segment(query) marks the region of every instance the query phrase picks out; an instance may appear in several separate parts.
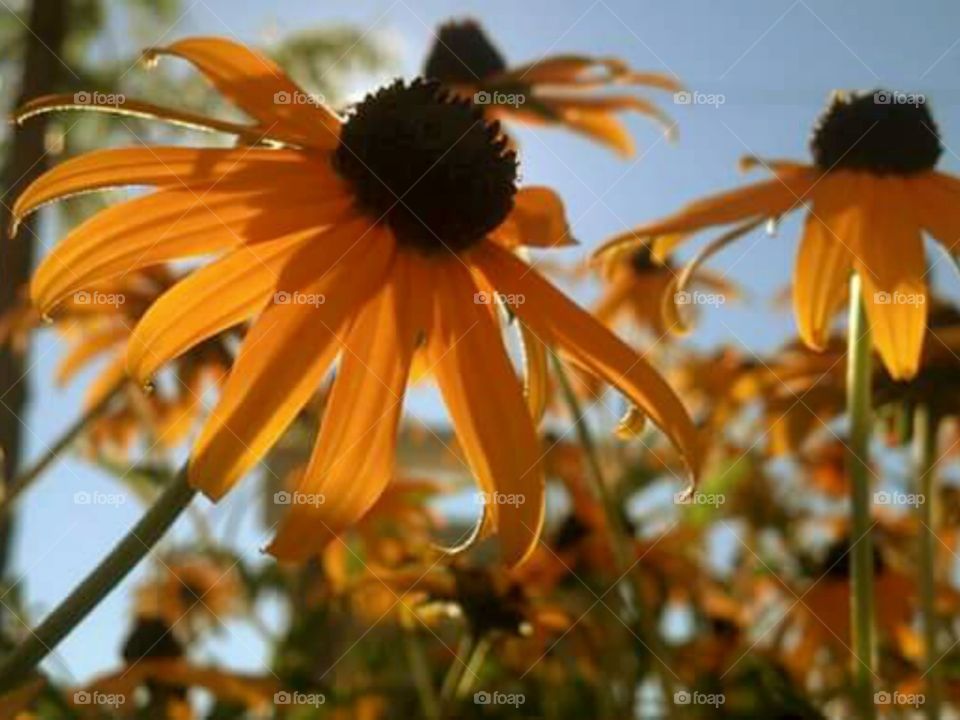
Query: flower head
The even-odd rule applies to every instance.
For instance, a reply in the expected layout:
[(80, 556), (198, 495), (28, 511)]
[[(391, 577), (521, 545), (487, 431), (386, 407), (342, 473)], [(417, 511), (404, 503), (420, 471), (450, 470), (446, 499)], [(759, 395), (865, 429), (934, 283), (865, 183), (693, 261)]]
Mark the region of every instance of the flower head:
[(425, 77), (438, 80), (462, 96), (473, 98), (489, 117), (507, 119), (534, 124), (555, 124), (568, 127), (627, 156), (634, 154), (634, 143), (628, 131), (615, 115), (622, 111), (633, 111), (655, 119), (671, 137), (675, 124), (655, 104), (632, 93), (610, 94), (588, 92), (604, 88), (638, 86), (677, 92), (684, 88), (669, 75), (633, 71), (621, 60), (574, 55), (560, 55), (547, 57), (512, 69), (480, 25), (472, 20), (447, 22), (439, 28), (423, 69)]
[[(423, 353), (450, 413), (463, 453), (488, 497), (523, 498), (519, 503), (486, 502), (481, 531), (498, 531), (503, 559), (515, 565), (536, 545), (542, 523), (544, 484), (540, 445), (517, 376), (503, 343), (499, 308), (505, 308), (546, 342), (622, 391), (680, 447), (692, 467), (697, 467), (696, 434), (682, 404), (653, 369), (510, 250), (520, 245), (547, 247), (569, 241), (560, 201), (547, 188), (516, 188), (516, 161), (499, 132), (475, 107), (427, 81), (399, 82), (366, 97), (345, 120), (319, 104), (278, 102), (300, 91), (276, 65), (246, 48), (222, 39), (186, 39), (150, 55), (177, 55), (198, 67), (221, 93), (256, 120), (254, 125), (232, 128), (241, 135), (259, 134), (259, 142), (233, 149), (152, 147), (94, 152), (67, 162), (38, 179), (20, 197), (13, 212), (19, 219), (43, 203), (77, 192), (119, 185), (149, 185), (156, 191), (102, 211), (74, 230), (44, 261), (32, 281), (33, 300), (47, 313), (75, 291), (109, 277), (164, 261), (215, 254), (215, 259), (191, 273), (154, 302), (135, 329), (127, 355), (128, 371), (144, 383), (165, 363), (223, 330), (252, 320), (221, 395), (193, 450), (189, 480), (213, 499), (222, 496), (265, 454), (305, 405), (338, 358), (337, 372), (314, 451), (290, 507), (270, 550), (283, 559), (302, 559), (319, 553), (329, 539), (351, 526), (374, 505), (394, 475), (397, 426), (414, 353)], [(65, 106), (55, 98), (32, 104), (26, 114)], [(180, 118), (156, 107), (157, 117)]]
[(628, 236), (615, 238), (602, 253), (632, 241), (638, 235), (670, 248), (707, 227), (733, 225), (733, 229), (698, 253), (693, 262), (698, 265), (726, 245), (763, 223), (802, 207), (806, 212), (804, 229), (797, 256), (793, 285), (794, 309), (801, 338), (813, 349), (825, 348), (833, 318), (848, 298), (848, 277), (853, 270), (860, 275), (864, 288), (863, 297), (876, 348), (892, 377), (906, 380), (917, 374), (928, 310), (927, 270), (922, 237), (925, 232), (956, 253), (960, 227), (956, 198), (960, 196), (960, 180), (934, 170), (942, 149), (936, 126), (923, 96), (879, 91), (867, 94), (836, 94), (815, 128), (811, 143), (814, 165), (746, 158), (744, 167), (762, 165), (776, 176), (771, 180), (695, 202), (673, 216), (635, 228)]

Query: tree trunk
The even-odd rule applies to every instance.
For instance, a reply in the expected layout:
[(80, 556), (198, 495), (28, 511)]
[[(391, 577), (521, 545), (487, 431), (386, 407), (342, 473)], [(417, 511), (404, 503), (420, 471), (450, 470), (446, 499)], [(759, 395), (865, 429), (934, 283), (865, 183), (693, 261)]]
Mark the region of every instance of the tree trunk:
[[(45, 169), (44, 142), (47, 125), (44, 115), (31, 120), (13, 134), (0, 175), (2, 198), (0, 205), (0, 224), (3, 246), (0, 256), (0, 316), (14, 307), (29, 280), (37, 247), (36, 229), (30, 221), (24, 224), (15, 240), (8, 237), (11, 207), (18, 193)], [(55, 90), (68, 71), (61, 59), (67, 23), (68, 0), (34, 0), (30, 7), (28, 27), (24, 28), (25, 46), (17, 104)], [(24, 430), (23, 417), (28, 399), (28, 378), (29, 358), (9, 347), (0, 347), (0, 448), (3, 452), (2, 477), (6, 483), (14, 477), (22, 461)], [(12, 515), (8, 514), (0, 523), (0, 578), (7, 577), (12, 531)]]

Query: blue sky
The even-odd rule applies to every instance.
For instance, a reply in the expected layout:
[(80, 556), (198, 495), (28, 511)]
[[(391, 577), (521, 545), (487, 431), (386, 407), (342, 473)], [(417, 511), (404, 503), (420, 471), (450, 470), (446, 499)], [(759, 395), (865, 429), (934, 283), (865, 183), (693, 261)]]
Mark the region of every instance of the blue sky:
[[(629, 120), (641, 151), (629, 162), (585, 141), (557, 131), (520, 131), (523, 181), (553, 186), (564, 198), (576, 234), (585, 247), (565, 254), (572, 261), (613, 233), (672, 210), (688, 200), (744, 181), (735, 164), (742, 154), (805, 159), (810, 126), (833, 88), (869, 89), (880, 86), (927, 95), (947, 146), (940, 169), (960, 172), (960, 6), (952, 0), (726, 0), (582, 0), (486, 0), (477, 3), (442, 0), (354, 0), (350, 3), (291, 0), (281, 3), (237, 3), (232, 0), (184, 0), (185, 13), (173, 27), (144, 30), (156, 43), (194, 34), (219, 34), (258, 44), (312, 24), (353, 24), (387, 45), (398, 64), (380, 78), (353, 78), (357, 93), (393, 75), (415, 75), (437, 24), (451, 17), (473, 16), (481, 20), (510, 62), (518, 63), (554, 53), (578, 52), (621, 57), (637, 68), (673, 72), (692, 90), (724, 95), (722, 106), (673, 105), (670, 95), (660, 94), (662, 105), (679, 123), (679, 142), (667, 144), (651, 124), (637, 117)], [(62, 462), (23, 499), (15, 561), (35, 618), (59, 601), (139, 516), (140, 508), (132, 498), (120, 506), (76, 506), (73, 494), (79, 491), (121, 492), (111, 480), (73, 459)], [(785, 222), (775, 238), (758, 233), (725, 251), (712, 265), (748, 288), (748, 301), (706, 310), (691, 342), (701, 346), (725, 342), (758, 352), (770, 350), (793, 332), (791, 314), (770, 309), (766, 302), (789, 278), (797, 236), (797, 219)], [(49, 670), (81, 679), (115, 664), (129, 609), (128, 593), (135, 582), (129, 579), (58, 650), (58, 660), (47, 660)], [(52, 386), (53, 368), (60, 349), (49, 337), (38, 343), (32, 378), (36, 401), (27, 418), (30, 456), (35, 456), (65, 428), (79, 407), (83, 381), (63, 391)], [(253, 632), (240, 628), (209, 649), (212, 655), (237, 666), (255, 670), (262, 656)], [(199, 502), (216, 530), (253, 492), (249, 486), (236, 491), (220, 508)], [(942, 262), (935, 275), (940, 286), (955, 296), (958, 280)], [(252, 555), (260, 542), (250, 517), (239, 538)], [(43, 240), (48, 247), (56, 239), (48, 227)]]

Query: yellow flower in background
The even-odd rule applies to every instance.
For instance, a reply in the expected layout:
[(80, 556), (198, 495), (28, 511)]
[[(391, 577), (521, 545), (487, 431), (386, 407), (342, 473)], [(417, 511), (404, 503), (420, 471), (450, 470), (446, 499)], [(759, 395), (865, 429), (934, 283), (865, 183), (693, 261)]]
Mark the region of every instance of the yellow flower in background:
[[(43, 313), (50, 312), (73, 293), (109, 278), (158, 263), (213, 254), (217, 257), (176, 284), (152, 305), (134, 331), (127, 358), (130, 375), (144, 383), (165, 363), (227, 329), (253, 319), (219, 399), (191, 455), (190, 482), (217, 500), (260, 460), (305, 405), (339, 356), (338, 370), (314, 452), (270, 550), (280, 558), (299, 560), (319, 553), (331, 537), (354, 524), (375, 503), (394, 474), (397, 429), (413, 354), (424, 350), (469, 463), (488, 497), (523, 497), (523, 503), (486, 503), (482, 531), (499, 531), (503, 559), (515, 565), (535, 547), (543, 519), (541, 450), (520, 384), (502, 341), (499, 307), (505, 306), (538, 337), (620, 390), (673, 440), (694, 470), (698, 465), (695, 430), (679, 399), (651, 367), (510, 250), (519, 245), (550, 246), (567, 241), (560, 201), (546, 188), (517, 189), (517, 162), (497, 124), (489, 124), (477, 107), (428, 81), (397, 82), (366, 97), (345, 120), (311, 99), (268, 59), (225, 39), (186, 39), (149, 56), (176, 55), (194, 64), (222, 94), (257, 121), (237, 131), (260, 142), (233, 149), (154, 147), (98, 151), (65, 162), (33, 183), (19, 198), (13, 212), (18, 220), (45, 203), (76, 193), (121, 185), (148, 185), (156, 191), (100, 212), (73, 230), (41, 264), (32, 283), (32, 297)], [(20, 117), (65, 107), (61, 97), (33, 102)], [(153, 115), (175, 121), (182, 113), (154, 108)]]
[(801, 338), (812, 348), (821, 349), (827, 341), (832, 320), (847, 298), (849, 274), (854, 270), (862, 277), (865, 304), (876, 348), (894, 379), (908, 379), (917, 372), (927, 314), (927, 273), (923, 245), (924, 231), (955, 253), (960, 235), (960, 179), (934, 170), (942, 149), (936, 125), (922, 96), (878, 91), (866, 94), (837, 93), (815, 128), (811, 143), (814, 164), (747, 158), (745, 166), (762, 165), (775, 175), (773, 179), (697, 201), (665, 219), (645, 224), (601, 249), (601, 253), (640, 239), (658, 238), (656, 251), (661, 253), (684, 241), (689, 235), (712, 226), (740, 225), (694, 258), (696, 264), (757, 225), (803, 207), (807, 212), (793, 280), (794, 309)]
[(488, 117), (533, 124), (562, 125), (601, 143), (628, 157), (635, 152), (634, 140), (616, 114), (620, 112), (633, 111), (655, 119), (671, 137), (675, 124), (655, 104), (632, 93), (608, 94), (594, 92), (603, 89), (637, 86), (674, 92), (682, 91), (682, 85), (674, 78), (664, 74), (635, 71), (618, 59), (571, 55), (559, 55), (546, 57), (512, 69), (476, 21), (450, 22), (440, 27), (424, 66), (424, 77), (438, 80), (461, 95), (473, 98)]
[(650, 331), (657, 341), (672, 332), (679, 332), (688, 324), (680, 314), (679, 307), (687, 304), (694, 310), (696, 305), (711, 303), (719, 306), (739, 296), (739, 290), (733, 283), (714, 273), (699, 272), (688, 286), (691, 290), (677, 300), (673, 296), (678, 282), (678, 273), (669, 259), (657, 259), (648, 245), (642, 245), (627, 253), (603, 263), (602, 270), (607, 283), (603, 295), (594, 307), (594, 316), (611, 326), (623, 319), (630, 319), (637, 327)]

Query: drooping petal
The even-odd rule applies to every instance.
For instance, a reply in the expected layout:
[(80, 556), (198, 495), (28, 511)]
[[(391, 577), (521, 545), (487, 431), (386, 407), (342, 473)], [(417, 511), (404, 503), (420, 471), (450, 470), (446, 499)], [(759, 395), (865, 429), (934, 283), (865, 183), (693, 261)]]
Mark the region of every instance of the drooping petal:
[[(279, 279), (286, 266), (290, 266), (288, 280), (297, 284), (308, 283), (310, 273), (315, 277), (323, 274), (338, 260), (354, 238), (310, 229), (279, 239), (255, 245), (244, 246), (193, 272), (168, 290), (154, 302), (138, 323), (130, 340), (127, 355), (128, 372), (136, 381), (146, 383), (161, 366), (207, 339), (254, 316), (272, 299)], [(307, 255), (312, 262), (324, 261), (326, 265), (309, 265), (298, 261), (300, 255)], [(323, 245), (323, 258), (318, 257), (317, 248), (303, 249), (306, 244)]]
[(805, 227), (798, 249), (793, 287), (794, 310), (800, 338), (812, 349), (824, 350), (828, 341), (831, 323), (837, 313), (843, 306), (847, 298), (852, 259), (849, 239), (857, 230), (859, 214), (855, 206), (855, 197), (850, 193), (853, 188), (845, 177), (828, 180), (816, 193), (812, 209), (805, 219)]
[(486, 518), (498, 532), (503, 560), (512, 565), (522, 562), (536, 546), (544, 518), (544, 480), (539, 442), (514, 369), (507, 356), (500, 329), (486, 306), (475, 301), (476, 284), (459, 259), (451, 259), (439, 266), (434, 278), (435, 314), (427, 348), (436, 379), (453, 422), (457, 437), (485, 495)]
[(397, 430), (414, 349), (429, 320), (427, 299), (418, 270), (420, 258), (408, 252), (400, 251), (384, 287), (365, 306), (346, 334), (340, 363), (312, 458), (293, 495), (289, 510), (269, 550), (280, 560), (301, 561), (320, 552), (331, 538), (352, 526), (373, 506), (393, 477), (397, 444)]
[[(380, 228), (368, 229), (365, 220), (342, 226), (336, 231), (358, 238), (328, 272), (305, 283), (294, 283), (289, 279), (302, 280), (301, 276), (289, 265), (277, 283), (277, 291), (304, 298), (323, 297), (324, 303), (295, 302), (271, 305), (261, 314), (248, 332), (220, 397), (195, 446), (189, 469), (191, 483), (212, 498), (219, 498), (270, 448), (316, 390), (339, 349), (337, 338), (351, 318), (380, 286), (394, 256), (392, 237)], [(322, 255), (323, 245), (318, 243), (313, 246)]]
[(955, 178), (939, 173), (926, 173), (905, 182), (923, 228), (949, 251), (956, 255), (960, 250), (960, 182)]
[(292, 141), (312, 147), (330, 149), (336, 146), (339, 140), (340, 121), (334, 113), (313, 99), (291, 80), (275, 62), (243, 45), (223, 38), (211, 37), (195, 37), (178, 41), (167, 47), (154, 49), (145, 54), (149, 61), (161, 55), (171, 55), (183, 58), (198, 68), (222, 94), (254, 118), (272, 135), (281, 135)]
[(927, 290), (924, 246), (919, 224), (913, 209), (905, 180), (892, 177), (876, 178), (867, 176), (858, 178), (859, 231), (850, 243), (854, 256), (854, 267), (862, 278), (864, 300), (873, 335), (873, 342), (890, 375), (897, 380), (911, 379), (917, 372), (925, 334), (927, 313)]
[(777, 217), (803, 204), (809, 197), (809, 191), (818, 180), (819, 174), (811, 167), (796, 172), (786, 173), (776, 178), (712, 196), (690, 204), (678, 212), (661, 220), (642, 225), (632, 231), (633, 235), (647, 238), (664, 235), (697, 231), (712, 225), (723, 225), (745, 220)]
[(524, 395), (535, 425), (539, 425), (544, 416), (549, 400), (548, 348), (524, 322), (517, 322), (519, 326), (523, 355), (524, 385)]
[(492, 243), (482, 243), (476, 249), (471, 257), (485, 277), (506, 296), (515, 298), (517, 302), (513, 309), (539, 336), (578, 364), (621, 391), (662, 429), (684, 456), (695, 477), (699, 470), (700, 455), (696, 429), (678, 397), (654, 369), (618, 338), (589, 314), (580, 308), (520, 259)]
[(532, 186), (521, 189), (516, 197), (514, 208), (503, 224), (492, 233), (492, 239), (508, 247), (526, 246), (537, 247), (561, 247), (576, 244), (570, 233), (562, 201), (557, 194), (548, 188)]
[(315, 176), (325, 167), (301, 151), (254, 148), (223, 149), (174, 147), (150, 147), (98, 150), (69, 159), (46, 172), (29, 185), (18, 197), (12, 210), (13, 217), (19, 221), (46, 203), (83, 193), (124, 186), (144, 186), (174, 188), (190, 188), (199, 193), (216, 187), (221, 190), (241, 189), (248, 190), (258, 184), (266, 190), (279, 185), (315, 181)]
[(307, 227), (321, 227), (334, 219), (348, 207), (349, 201), (343, 197), (335, 197), (324, 203), (308, 186), (296, 186), (265, 194), (251, 195), (227, 191), (198, 194), (188, 190), (164, 190), (113, 206), (96, 214), (69, 233), (42, 262), (31, 281), (31, 296), (42, 312), (48, 312), (72, 293), (150, 265), (224, 250), (242, 245), (272, 239)]
[(632, 135), (622, 121), (608, 111), (561, 107), (553, 109), (560, 120), (574, 130), (609, 147), (624, 157), (632, 157), (635, 153), (636, 147)]

